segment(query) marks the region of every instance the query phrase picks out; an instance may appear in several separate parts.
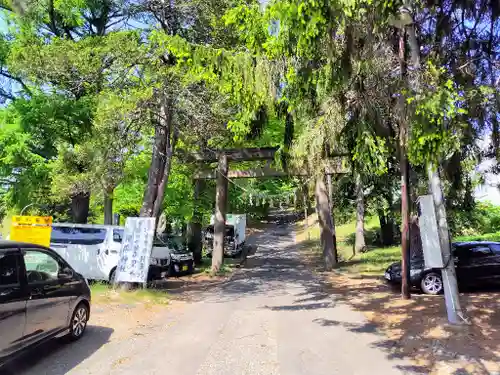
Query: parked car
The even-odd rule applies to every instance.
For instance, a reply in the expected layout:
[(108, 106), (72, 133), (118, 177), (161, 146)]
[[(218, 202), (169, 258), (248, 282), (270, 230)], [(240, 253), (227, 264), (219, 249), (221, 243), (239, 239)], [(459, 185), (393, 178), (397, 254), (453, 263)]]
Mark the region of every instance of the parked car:
[[(118, 264), (120, 250), (124, 232), (124, 227), (118, 226), (64, 223), (53, 223), (52, 228), (50, 246), (87, 279), (113, 282), (116, 274), (116, 268)], [(153, 246), (148, 275), (149, 281), (163, 278), (167, 274), (170, 263), (169, 248)]]
[(182, 236), (169, 234), (164, 234), (155, 238), (154, 246), (165, 247), (169, 250), (167, 253), (170, 258), (168, 272), (168, 276), (175, 276), (188, 274), (192, 274), (194, 271), (194, 257), (193, 253), (189, 251), (188, 246), (186, 245)]
[[(459, 287), (474, 286), (487, 286), (496, 284), (500, 284), (500, 242), (484, 242), (458, 242), (452, 244), (452, 249), (453, 259), (456, 269), (457, 280)], [(440, 269), (432, 269), (426, 268), (423, 256), (417, 256), (410, 260), (410, 281), (412, 286), (419, 289), (426, 294), (439, 294), (443, 292), (443, 283)], [(389, 266), (386, 270), (384, 275), (386, 280), (392, 283), (401, 283), (401, 262), (396, 262)]]
[(90, 303), (91, 299), (89, 286), (85, 278), (74, 270), (62, 257), (52, 250), (41, 246), (10, 241), (0, 241), (0, 366), (13, 356), (44, 341), (57, 337), (67, 337), (72, 340), (77, 340), (84, 334), (90, 314)]
[[(246, 214), (228, 214), (226, 218), (224, 242), (224, 257), (235, 257), (241, 255), (242, 252), (245, 245), (246, 235)], [(203, 236), (203, 245), (207, 256), (211, 258), (213, 250), (214, 230), (215, 215), (212, 215), (210, 225), (205, 230)]]

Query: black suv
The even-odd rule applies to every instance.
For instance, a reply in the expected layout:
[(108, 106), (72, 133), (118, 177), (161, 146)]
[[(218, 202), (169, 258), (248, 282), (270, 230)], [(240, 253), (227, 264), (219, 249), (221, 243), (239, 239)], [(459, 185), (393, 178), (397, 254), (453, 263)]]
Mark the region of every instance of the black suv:
[[(474, 286), (487, 286), (500, 284), (500, 242), (484, 242), (461, 242), (453, 243), (452, 247), (453, 251), (453, 260), (455, 264), (458, 283), (459, 287)], [(425, 263), (422, 256), (416, 256), (411, 259), (410, 266), (410, 281), (412, 286), (417, 288), (428, 294), (440, 294), (443, 290), (443, 283), (440, 269), (429, 269), (425, 268)], [(386, 269), (384, 277), (390, 282), (395, 283), (401, 283), (401, 262), (395, 262)]]
[(90, 290), (86, 280), (72, 269), (58, 254), (51, 249), (31, 244), (27, 244), (9, 241), (0, 241), (0, 366), (8, 359), (23, 350), (50, 339), (65, 336), (72, 340), (79, 339), (85, 331), (90, 312)]

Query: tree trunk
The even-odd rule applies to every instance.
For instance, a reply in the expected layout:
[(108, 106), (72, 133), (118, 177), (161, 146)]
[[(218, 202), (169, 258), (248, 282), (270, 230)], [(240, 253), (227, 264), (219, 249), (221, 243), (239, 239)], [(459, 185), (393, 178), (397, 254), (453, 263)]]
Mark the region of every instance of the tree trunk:
[(211, 274), (217, 274), (220, 270), (224, 260), (224, 246), (225, 228), (226, 214), (227, 198), (228, 182), (227, 178), (228, 168), (228, 161), (227, 156), (223, 152), (219, 157), (217, 172), (216, 202), (215, 207), (214, 237), (213, 246)]
[(302, 200), (302, 204), (304, 209), (304, 212), (307, 212), (308, 215), (312, 213), (312, 209), (311, 202), (309, 198), (309, 187), (307, 181), (303, 181), (306, 179), (302, 179), (303, 183), (301, 189)]
[(199, 265), (202, 261), (202, 222), (201, 214), (199, 208), (199, 204), (198, 200), (202, 189), (203, 180), (198, 179), (194, 181), (194, 195), (193, 193), (194, 209), (193, 216), (188, 229), (188, 246), (189, 250), (193, 253), (195, 264)]
[(302, 195), (304, 218), (304, 229), (307, 234), (307, 239), (310, 240), (309, 226), (308, 217), (309, 212), (308, 211), (308, 205), (307, 203), (308, 199), (307, 192), (307, 188), (306, 184), (303, 184), (302, 189)]
[(171, 169), (173, 158), (173, 154), (177, 138), (176, 132), (174, 130), (174, 134), (171, 139), (169, 135), (167, 138), (167, 142), (166, 157), (163, 174), (160, 182), (158, 188), (156, 199), (154, 204), (153, 213), (153, 217), (158, 218), (161, 212), (162, 207), (164, 199), (166, 187), (168, 186), (169, 177)]
[(493, 42), (496, 18), (494, 17), (492, 11), (489, 34), (490, 36), (488, 44), (488, 53), (489, 59), (488, 63), (490, 79), (490, 86), (494, 94), (494, 102), (493, 107), (491, 112), (492, 136), (493, 151), (494, 151), (497, 163), (500, 163), (500, 137), (498, 117), (498, 113), (500, 110), (500, 97), (497, 86), (498, 85), (495, 72), (498, 69), (494, 67), (495, 56), (494, 49), (494, 42)]
[(320, 239), (324, 264), (326, 271), (331, 271), (336, 264), (336, 260), (334, 252), (334, 229), (332, 219), (330, 206), (327, 189), (324, 181), (324, 177), (317, 177), (315, 193), (316, 199), (316, 208), (318, 215), (318, 219), (320, 227)]
[(401, 233), (402, 255), (402, 298), (407, 299), (411, 298), (410, 291), (409, 281), (410, 261), (410, 235), (409, 231), (410, 221), (410, 205), (409, 182), (409, 167), (405, 148), (402, 148), (400, 165), (401, 171), (401, 214), (402, 226)]
[(167, 130), (159, 120), (155, 126), (154, 142), (151, 163), (149, 168), (147, 184), (140, 213), (140, 217), (153, 217), (154, 206), (158, 192), (158, 186), (164, 174), (165, 162), (165, 151), (167, 143)]
[(336, 239), (335, 217), (334, 211), (333, 198), (333, 191), (332, 176), (331, 174), (327, 174), (327, 186), (328, 190), (329, 206), (331, 216), (332, 224), (332, 228), (333, 250), (333, 254), (336, 265), (338, 262), (338, 253)]
[(161, 178), (159, 183), (157, 186), (156, 198), (154, 202), (152, 211), (151, 216), (157, 218), (160, 216), (166, 187), (168, 186), (168, 182), (171, 168), (172, 160), (172, 156), (171, 152), (167, 152), (165, 160), (165, 164)]
[(356, 222), (355, 245), (355, 253), (359, 253), (364, 251), (366, 247), (365, 241), (364, 228), (364, 217), (365, 213), (364, 198), (363, 186), (360, 173), (356, 173)]
[(198, 222), (191, 221), (188, 226), (188, 247), (189, 251), (193, 253), (194, 261), (196, 265), (200, 265), (202, 262), (202, 223)]
[(71, 197), (71, 213), (73, 222), (79, 224), (86, 224), (88, 220), (89, 209), (90, 201), (90, 192), (81, 192), (76, 194)]
[(381, 241), (383, 246), (390, 246), (394, 244), (394, 222), (390, 215), (385, 214), (383, 210), (378, 210), (378, 214), (379, 218), (380, 226)]
[(411, 218), (410, 233), (410, 250), (411, 258), (418, 257), (423, 258), (423, 248), (420, 231), (419, 224), (417, 215)]
[(104, 196), (104, 224), (107, 225), (113, 225), (113, 191), (105, 191)]

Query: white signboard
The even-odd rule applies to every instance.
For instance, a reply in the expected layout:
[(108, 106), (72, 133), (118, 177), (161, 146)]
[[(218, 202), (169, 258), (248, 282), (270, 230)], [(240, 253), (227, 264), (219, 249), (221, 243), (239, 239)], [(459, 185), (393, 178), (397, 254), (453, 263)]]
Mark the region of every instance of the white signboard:
[(419, 218), (420, 234), (422, 242), (422, 246), (424, 255), (424, 260), (426, 268), (443, 268), (444, 264), (441, 251), (439, 235), (437, 225), (438, 227), (435, 211), (435, 207), (432, 195), (424, 195), (419, 197)]
[(117, 268), (116, 277), (116, 282), (129, 282), (146, 283), (147, 279), (153, 242), (155, 222), (155, 218), (146, 218), (128, 217), (126, 221), (124, 233), (120, 253), (120, 257)]

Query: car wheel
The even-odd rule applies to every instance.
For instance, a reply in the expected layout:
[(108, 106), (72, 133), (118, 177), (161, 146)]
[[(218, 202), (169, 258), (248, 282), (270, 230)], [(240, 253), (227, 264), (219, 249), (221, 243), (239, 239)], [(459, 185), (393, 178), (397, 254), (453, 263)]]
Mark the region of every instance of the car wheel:
[(421, 287), (422, 291), (426, 294), (435, 295), (440, 294), (443, 290), (443, 283), (442, 278), (440, 274), (433, 272), (431, 272), (424, 275), (421, 281)]
[(112, 286), (113, 285), (115, 284), (116, 272), (116, 268), (113, 268), (110, 274), (109, 278), (109, 282)]
[(89, 310), (88, 306), (84, 303), (78, 304), (73, 313), (70, 323), (68, 339), (72, 341), (76, 341), (82, 337), (86, 329), (87, 324), (89, 317)]

